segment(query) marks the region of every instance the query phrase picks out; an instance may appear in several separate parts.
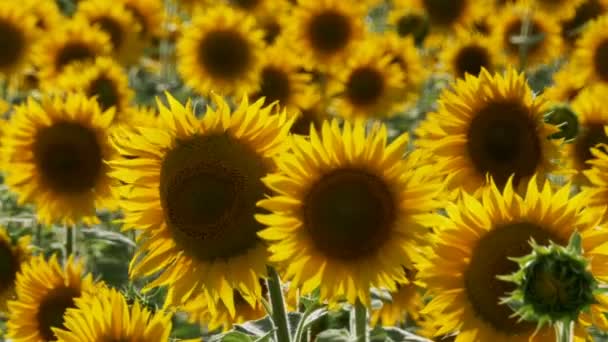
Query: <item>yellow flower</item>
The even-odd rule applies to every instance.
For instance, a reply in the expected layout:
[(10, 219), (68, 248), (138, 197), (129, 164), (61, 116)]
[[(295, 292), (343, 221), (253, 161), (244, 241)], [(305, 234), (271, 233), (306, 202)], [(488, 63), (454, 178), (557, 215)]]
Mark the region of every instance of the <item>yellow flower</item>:
[(2, 48), (0, 51), (0, 78), (4, 78), (12, 76), (22, 71), (29, 61), (35, 37), (35, 18), (16, 2), (8, 1), (4, 1), (0, 3), (0, 45)]
[[(370, 323), (371, 326), (381, 325), (384, 326), (394, 326), (407, 321), (411, 319), (415, 321), (419, 319), (419, 313), (423, 306), (422, 298), (419, 287), (411, 281), (406, 284), (398, 284), (396, 291), (391, 293), (391, 302), (384, 303), (380, 309), (371, 312)], [(409, 279), (415, 274), (410, 270), (404, 270)]]
[(513, 69), (509, 69), (504, 76), (497, 74), (493, 76), (484, 69), (478, 77), (466, 75), (464, 80), (457, 80), (452, 86), (452, 90), (446, 90), (440, 95), (438, 112), (429, 114), (417, 129), (417, 145), (434, 154), (435, 161), (440, 164), (442, 170), (450, 179), (450, 189), (461, 188), (469, 192), (474, 192), (487, 183), (486, 175), (491, 175), (499, 187), (503, 187), (513, 173), (515, 186), (527, 184), (527, 179), (538, 172), (541, 181), (546, 173), (556, 170), (555, 160), (559, 157), (559, 142), (546, 138), (559, 130), (555, 127), (544, 123), (544, 118), (546, 103), (543, 98), (533, 96), (524, 76)]
[(114, 192), (111, 188), (111, 180), (107, 173), (109, 168), (103, 161), (110, 158), (113, 152), (108, 139), (108, 128), (114, 116), (113, 110), (102, 112), (94, 99), (89, 99), (79, 94), (71, 94), (66, 97), (45, 97), (40, 104), (29, 98), (25, 104), (17, 106), (6, 131), (2, 147), (5, 161), (10, 166), (7, 170), (6, 184), (19, 195), (19, 204), (34, 203), (37, 207), (38, 218), (43, 222), (48, 224), (60, 222), (67, 224), (74, 224), (80, 221), (87, 223), (97, 222), (95, 208), (113, 208), (115, 201)]
[[(484, 341), (555, 341), (552, 328), (546, 326), (537, 332), (535, 322), (519, 322), (507, 305), (499, 304), (501, 299), (514, 289), (515, 284), (497, 279), (498, 275), (508, 275), (518, 270), (518, 264), (507, 258), (524, 256), (531, 252), (530, 240), (534, 239), (538, 244), (546, 244), (551, 241), (565, 246), (573, 232), (581, 233), (584, 256), (591, 262), (591, 271), (597, 279), (605, 279), (608, 275), (604, 266), (608, 256), (608, 251), (603, 243), (607, 233), (598, 227), (603, 210), (584, 209), (589, 199), (581, 194), (570, 197), (570, 183), (554, 191), (548, 180), (540, 187), (534, 176), (527, 185), (526, 195), (521, 197), (515, 193), (512, 183), (508, 182), (501, 193), (494, 183), (484, 190), (480, 200), (464, 193), (458, 203), (451, 203), (447, 208), (447, 217), (439, 214), (433, 219), (439, 227), (433, 252), (427, 260), (420, 260), (419, 280), (426, 285), (432, 299), (421, 313), (432, 314), (440, 327), (436, 332), (436, 336), (459, 331), (455, 342)], [(596, 296), (598, 304), (592, 306), (591, 314), (583, 314), (576, 325), (580, 335), (590, 320), (604, 320), (601, 313), (606, 311), (606, 299), (602, 296)]]
[(364, 121), (348, 122), (340, 129), (337, 120), (325, 122), (320, 132), (311, 128), (309, 139), (299, 136), (292, 136), (292, 150), (276, 158), (279, 170), (265, 177), (263, 181), (275, 194), (257, 204), (272, 213), (256, 215), (257, 220), (268, 227), (257, 234), (268, 242), (272, 261), (278, 263), (285, 278), (304, 295), (320, 287), (320, 299), (334, 302), (343, 298), (353, 304), (359, 301), (370, 307), (369, 290), (371, 286), (395, 291), (398, 283), (407, 283), (402, 266), (411, 266), (426, 238), (425, 214), (438, 208), (440, 204), (436, 197), (444, 186), (433, 176), (432, 168), (417, 168), (418, 152), (411, 155), (405, 160), (401, 159), (409, 140), (406, 133), (387, 145), (387, 128), (383, 125), (377, 125), (366, 135)]
[(206, 96), (212, 91), (225, 95), (235, 94), (239, 96), (251, 92), (259, 82), (259, 71), (262, 59), (261, 54), (264, 46), (263, 39), (263, 32), (255, 27), (255, 19), (251, 16), (225, 6), (217, 6), (204, 11), (197, 12), (193, 18), (191, 24), (177, 42), (178, 68), (187, 85)]
[(589, 24), (581, 38), (577, 41), (576, 49), (572, 58), (573, 67), (576, 73), (580, 73), (587, 83), (596, 82), (608, 83), (608, 16), (603, 16)]
[(0, 312), (6, 312), (7, 302), (9, 300), (15, 299), (15, 288), (17, 275), (20, 271), (24, 263), (28, 262), (31, 257), (30, 245), (31, 243), (31, 236), (27, 235), (23, 236), (14, 242), (5, 228), (0, 226), (0, 270), (3, 270), (0, 274)]
[(35, 25), (40, 30), (39, 35), (43, 35), (48, 33), (60, 26), (61, 22), (67, 20), (61, 13), (57, 5), (57, 2), (53, 0), (26, 0), (19, 2), (26, 10), (26, 11), (35, 17), (36, 21)]
[(66, 309), (63, 327), (56, 327), (52, 329), (59, 342), (89, 342), (112, 341), (135, 342), (164, 342), (169, 340), (172, 324), (170, 315), (162, 312), (152, 313), (136, 301), (130, 308), (122, 294), (114, 289), (110, 289), (104, 286), (99, 288), (95, 293), (86, 293), (81, 297), (74, 300), (75, 307)]
[(478, 77), (483, 67), (492, 73), (497, 70), (497, 66), (502, 65), (501, 55), (490, 39), (478, 33), (474, 34), (463, 30), (458, 30), (454, 39), (448, 41), (440, 56), (441, 63), (443, 68), (456, 78), (463, 78), (466, 73), (473, 75)]
[(543, 12), (549, 16), (563, 20), (570, 19), (575, 16), (577, 7), (579, 7), (586, 0), (529, 0), (533, 9), (537, 11)]
[(162, 0), (120, 0), (117, 2), (124, 4), (125, 8), (129, 11), (138, 22), (141, 30), (140, 32), (144, 39), (149, 39), (160, 36), (163, 32), (164, 9)]
[(7, 335), (13, 342), (28, 342), (51, 341), (57, 340), (52, 328), (60, 328), (64, 326), (64, 314), (68, 308), (75, 307), (75, 300), (86, 294), (92, 294), (97, 291), (91, 273), (83, 277), (84, 264), (80, 262), (75, 262), (71, 256), (67, 261), (66, 266), (62, 268), (57, 261), (57, 256), (53, 255), (49, 261), (45, 260), (43, 256), (34, 257), (27, 263), (22, 266), (21, 272), (17, 275), (16, 286), (17, 300), (8, 302), (9, 314), (9, 320), (7, 324), (8, 331)]
[(571, 103), (576, 100), (581, 92), (586, 86), (584, 77), (573, 68), (571, 64), (570, 64), (556, 72), (553, 76), (553, 85), (545, 89), (543, 93), (545, 98), (555, 104), (566, 104)]
[(233, 113), (222, 98), (215, 96), (215, 109), (208, 107), (203, 119), (196, 119), (189, 103), (184, 107), (168, 94), (169, 108), (159, 103), (160, 115), (158, 127), (134, 127), (116, 135), (116, 146), (124, 157), (110, 162), (114, 169), (112, 175), (126, 185), (121, 187), (122, 207), (125, 213), (125, 229), (139, 229), (142, 233), (138, 249), (130, 267), (130, 277), (142, 277), (159, 273), (159, 278), (146, 285), (146, 289), (169, 285), (166, 307), (176, 306), (202, 293), (211, 298), (220, 298), (232, 317), (236, 314), (234, 304), (233, 290), (237, 290), (246, 298), (259, 298), (261, 293), (258, 277), (265, 275), (267, 256), (265, 247), (255, 234), (263, 227), (252, 217), (256, 210), (255, 204), (267, 191), (260, 178), (273, 168), (272, 156), (288, 147), (284, 141), (291, 125), (286, 114), (271, 114), (274, 106), (263, 107), (262, 100), (250, 104), (244, 99)]
[(401, 38), (413, 38), (416, 44), (421, 44), (427, 36), (430, 28), (428, 18), (424, 10), (420, 8), (413, 8), (403, 1), (397, 1), (389, 13), (388, 18), (388, 22), (391, 26), (394, 32)]
[(381, 35), (372, 36), (373, 45), (368, 46), (379, 50), (382, 55), (390, 58), (390, 63), (398, 66), (403, 75), (403, 83), (398, 95), (403, 99), (399, 103), (408, 103), (419, 94), (420, 87), (428, 75), (428, 73), (425, 69), (419, 52), (414, 43), (413, 38), (400, 38), (396, 33), (386, 33)]

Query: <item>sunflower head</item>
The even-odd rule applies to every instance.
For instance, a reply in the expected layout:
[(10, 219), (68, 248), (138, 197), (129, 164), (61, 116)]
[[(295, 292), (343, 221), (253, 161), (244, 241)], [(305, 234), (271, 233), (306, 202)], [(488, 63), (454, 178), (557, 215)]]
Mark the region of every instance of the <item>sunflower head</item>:
[(124, 6), (131, 14), (136, 21), (140, 29), (140, 34), (144, 39), (148, 39), (162, 35), (163, 31), (163, 27), (164, 9), (162, 0), (119, 0)]
[(20, 71), (29, 61), (35, 36), (35, 18), (20, 5), (15, 2), (0, 2), (0, 46), (3, 46), (0, 56), (0, 77), (11, 76)]
[(46, 97), (39, 103), (30, 98), (26, 103), (16, 108), (3, 144), (5, 160), (12, 165), (5, 180), (19, 196), (19, 203), (36, 203), (39, 219), (46, 223), (61, 222), (72, 224), (78, 221), (96, 222), (95, 208), (107, 208), (113, 206), (114, 192), (108, 174), (108, 166), (102, 161), (111, 157), (113, 150), (109, 143), (107, 131), (114, 115), (113, 110), (102, 112), (94, 99), (89, 99), (80, 94), (70, 94), (65, 97)]
[(434, 209), (439, 203), (435, 197), (443, 187), (427, 170), (413, 168), (417, 157), (401, 160), (408, 141), (407, 135), (403, 135), (387, 145), (387, 131), (385, 126), (377, 125), (367, 134), (362, 120), (351, 123), (346, 121), (342, 130), (336, 120), (324, 123), (320, 132), (311, 128), (310, 139), (293, 135), (292, 150), (277, 157), (278, 171), (265, 177), (264, 182), (276, 195), (258, 202), (258, 206), (272, 212), (255, 216), (268, 227), (257, 234), (270, 244), (271, 261), (277, 262), (284, 271), (284, 276), (305, 294), (319, 288), (322, 300), (336, 301), (344, 297), (352, 304), (359, 300), (369, 306), (370, 302), (368, 290), (372, 286), (396, 291), (396, 282), (407, 282), (401, 265), (411, 265), (418, 249), (407, 247), (424, 243), (425, 228), (418, 215)]
[(422, 59), (414, 43), (413, 39), (409, 38), (399, 38), (395, 33), (385, 33), (385, 34), (374, 36), (368, 45), (363, 45), (371, 48), (378, 49), (382, 56), (391, 58), (389, 64), (398, 66), (403, 75), (403, 83), (398, 95), (404, 99), (398, 102), (406, 103), (418, 94), (420, 86), (427, 76)]
[(443, 51), (440, 58), (444, 67), (455, 77), (463, 78), (465, 74), (470, 74), (474, 76), (478, 76), (483, 68), (487, 69), (489, 72), (493, 72), (497, 66), (501, 64), (500, 56), (497, 52), (490, 39), (480, 34), (472, 34), (467, 31), (459, 30), (455, 39), (450, 41)]
[(16, 240), (12, 238), (4, 227), (0, 227), (0, 311), (6, 312), (7, 305), (7, 301), (15, 298), (15, 285), (17, 276), (21, 269), (21, 266), (30, 259), (31, 255), (30, 246), (31, 240), (31, 236), (24, 236)]
[(544, 90), (544, 96), (550, 101), (556, 104), (568, 104), (574, 102), (583, 89), (585, 88), (586, 84), (584, 75), (581, 74), (570, 65), (569, 66), (559, 70), (553, 75), (553, 85)]
[(430, 27), (428, 18), (423, 10), (413, 8), (409, 6), (400, 6), (402, 2), (397, 2), (389, 14), (388, 19), (393, 28), (393, 30), (399, 37), (403, 38), (412, 37), (416, 44), (420, 45), (423, 42), (427, 35)]
[(383, 303), (381, 308), (372, 312), (370, 319), (370, 326), (380, 325), (385, 326), (392, 326), (400, 324), (409, 319), (417, 320), (420, 318), (419, 313), (423, 306), (423, 302), (419, 287), (413, 281), (415, 274), (414, 270), (404, 268), (405, 273), (409, 283), (398, 283), (395, 292), (390, 293), (390, 302)]
[(26, 8), (27, 12), (32, 14), (35, 18), (35, 25), (40, 33), (47, 33), (59, 26), (64, 18), (60, 11), (56, 1), (52, 0), (25, 0), (20, 2), (20, 5)]
[(96, 288), (91, 274), (82, 277), (83, 263), (74, 261), (71, 256), (63, 269), (58, 263), (57, 256), (53, 255), (50, 260), (46, 261), (43, 256), (33, 257), (28, 263), (23, 265), (20, 272), (17, 276), (16, 285), (17, 300), (8, 302), (9, 314), (9, 320), (7, 324), (8, 332), (8, 337), (18, 341), (25, 335), (36, 341), (50, 341), (57, 340), (52, 328), (64, 328), (64, 314), (68, 308), (75, 308), (75, 299), (85, 294), (93, 294)]
[(575, 15), (569, 19), (561, 22), (562, 36), (565, 42), (572, 46), (575, 44), (582, 30), (581, 29), (589, 22), (604, 14), (608, 9), (608, 3), (604, 0), (583, 0), (578, 6), (575, 11)]
[(262, 99), (250, 104), (245, 98), (234, 112), (222, 98), (214, 96), (215, 108), (208, 107), (202, 120), (195, 117), (189, 103), (184, 107), (168, 94), (169, 108), (159, 103), (160, 114), (158, 126), (123, 128), (129, 134), (117, 134), (115, 144), (124, 158), (110, 162), (114, 169), (112, 175), (126, 185), (122, 193), (126, 229), (140, 229), (145, 237), (131, 265), (130, 274), (134, 277), (148, 276), (161, 271), (161, 276), (146, 288), (170, 285), (166, 306), (178, 305), (206, 290), (213, 299), (220, 298), (233, 317), (235, 313), (233, 289), (247, 296), (259, 298), (261, 289), (256, 275), (264, 275), (267, 256), (265, 247), (255, 234), (263, 227), (252, 218), (256, 210), (255, 204), (268, 191), (260, 179), (273, 168), (272, 156), (288, 147), (284, 142), (292, 122), (285, 113), (273, 114), (274, 105), (263, 107)]
[(608, 17), (604, 16), (592, 22), (585, 31), (581, 38), (577, 42), (576, 49), (574, 53), (573, 60), (574, 67), (576, 71), (582, 74), (587, 82), (597, 82), (608, 83)]
[(152, 313), (136, 301), (130, 308), (125, 297), (118, 291), (102, 285), (93, 293), (85, 293), (80, 297), (74, 300), (75, 307), (68, 308), (65, 313), (63, 326), (59, 326), (52, 329), (59, 342), (88, 342), (111, 341), (130, 341), (163, 342), (169, 340), (172, 324), (170, 314), (161, 312)]

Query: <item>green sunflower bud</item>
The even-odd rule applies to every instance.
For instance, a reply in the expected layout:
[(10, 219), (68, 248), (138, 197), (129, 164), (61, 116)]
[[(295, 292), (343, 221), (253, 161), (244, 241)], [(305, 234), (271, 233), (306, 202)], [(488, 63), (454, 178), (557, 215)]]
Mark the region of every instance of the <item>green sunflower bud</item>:
[(549, 110), (545, 115), (545, 122), (557, 126), (560, 130), (560, 132), (555, 133), (550, 136), (553, 139), (559, 139), (563, 138), (567, 140), (571, 140), (575, 138), (578, 134), (579, 127), (578, 118), (576, 114), (572, 110), (569, 106), (565, 105), (556, 105)]

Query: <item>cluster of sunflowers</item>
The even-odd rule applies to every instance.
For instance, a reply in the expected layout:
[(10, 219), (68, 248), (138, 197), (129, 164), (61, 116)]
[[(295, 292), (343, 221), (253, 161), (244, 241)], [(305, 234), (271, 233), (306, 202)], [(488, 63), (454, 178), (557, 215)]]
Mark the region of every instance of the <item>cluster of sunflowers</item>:
[[(31, 211), (36, 221), (16, 226), (17, 216), (0, 217), (8, 226), (0, 229), (0, 337), (15, 342), (163, 342), (177, 339), (175, 325), (183, 320), (197, 327), (191, 341), (408, 341), (562, 341), (599, 339), (608, 328), (608, 299), (603, 282), (608, 282), (608, 111), (602, 102), (608, 98), (608, 0), (78, 0), (0, 0), (0, 165), (6, 190), (15, 195), (19, 209)], [(83, 250), (87, 232), (109, 227), (106, 236), (130, 246), (129, 287), (117, 287), (89, 268)], [(58, 252), (45, 238), (57, 230), (64, 235)], [(161, 305), (151, 305), (145, 294), (161, 290)], [(327, 324), (340, 311), (348, 322)]]

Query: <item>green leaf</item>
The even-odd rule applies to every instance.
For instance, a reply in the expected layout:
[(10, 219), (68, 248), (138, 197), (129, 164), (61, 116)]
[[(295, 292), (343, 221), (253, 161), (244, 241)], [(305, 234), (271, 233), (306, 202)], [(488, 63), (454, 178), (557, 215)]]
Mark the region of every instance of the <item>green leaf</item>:
[(405, 330), (394, 327), (386, 327), (382, 328), (390, 339), (395, 341), (410, 342), (433, 342), (430, 340), (412, 333)]
[(232, 331), (225, 334), (221, 335), (220, 335), (219, 339), (215, 340), (213, 337), (210, 341), (225, 342), (251, 342), (255, 341), (252, 337), (244, 333), (236, 331)]
[(235, 325), (234, 328), (235, 331), (243, 333), (256, 337), (260, 337), (264, 336), (270, 332), (274, 332), (274, 327), (271, 318), (268, 316), (258, 320), (246, 322), (242, 324)]
[(330, 329), (322, 332), (317, 335), (316, 342), (351, 342), (352, 338), (348, 330), (344, 329)]
[(119, 243), (127, 245), (134, 248), (136, 245), (131, 239), (120, 233), (102, 229), (96, 228), (89, 228), (81, 230), (85, 238), (92, 239), (98, 239), (114, 243)]

